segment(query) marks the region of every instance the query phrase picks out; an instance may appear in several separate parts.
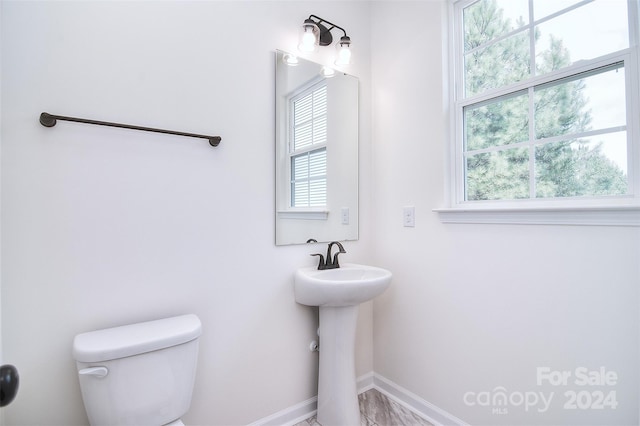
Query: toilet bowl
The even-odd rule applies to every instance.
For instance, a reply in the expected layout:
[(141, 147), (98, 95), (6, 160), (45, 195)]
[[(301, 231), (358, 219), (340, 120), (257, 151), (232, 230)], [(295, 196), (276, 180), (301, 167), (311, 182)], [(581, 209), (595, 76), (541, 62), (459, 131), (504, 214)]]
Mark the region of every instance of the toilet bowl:
[(83, 402), (91, 425), (129, 425), (182, 426), (181, 417), (189, 410), (196, 370), (198, 349), (198, 339), (201, 333), (201, 323), (197, 316), (192, 314), (83, 333), (75, 337), (73, 345), (73, 355), (76, 362)]

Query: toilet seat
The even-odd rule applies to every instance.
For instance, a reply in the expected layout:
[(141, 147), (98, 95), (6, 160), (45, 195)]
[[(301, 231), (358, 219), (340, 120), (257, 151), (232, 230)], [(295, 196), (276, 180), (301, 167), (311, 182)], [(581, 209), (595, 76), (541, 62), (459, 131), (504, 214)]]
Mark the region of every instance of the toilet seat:
[(185, 426), (181, 419), (178, 419), (174, 421), (164, 426)]

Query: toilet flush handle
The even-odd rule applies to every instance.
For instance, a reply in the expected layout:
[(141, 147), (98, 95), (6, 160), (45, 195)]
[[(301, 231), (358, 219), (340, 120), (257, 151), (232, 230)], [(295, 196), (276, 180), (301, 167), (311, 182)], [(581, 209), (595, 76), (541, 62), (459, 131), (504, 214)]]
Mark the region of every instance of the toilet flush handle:
[(99, 378), (103, 378), (104, 377), (108, 374), (108, 370), (107, 368), (103, 366), (98, 366), (100, 367), (91, 367), (79, 370), (78, 374), (81, 375), (86, 375), (95, 376)]

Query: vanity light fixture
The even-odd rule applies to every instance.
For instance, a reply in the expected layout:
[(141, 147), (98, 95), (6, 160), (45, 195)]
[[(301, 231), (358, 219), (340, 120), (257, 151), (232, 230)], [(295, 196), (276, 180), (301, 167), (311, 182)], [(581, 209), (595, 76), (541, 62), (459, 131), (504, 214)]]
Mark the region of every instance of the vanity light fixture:
[(335, 64), (341, 66), (349, 65), (351, 62), (351, 41), (346, 32), (343, 28), (315, 15), (310, 15), (304, 22), (302, 27), (298, 49), (303, 52), (313, 52), (317, 51), (319, 46), (329, 46), (334, 41), (331, 32), (335, 27), (343, 32), (343, 36), (340, 37), (340, 41), (336, 45), (338, 52)]

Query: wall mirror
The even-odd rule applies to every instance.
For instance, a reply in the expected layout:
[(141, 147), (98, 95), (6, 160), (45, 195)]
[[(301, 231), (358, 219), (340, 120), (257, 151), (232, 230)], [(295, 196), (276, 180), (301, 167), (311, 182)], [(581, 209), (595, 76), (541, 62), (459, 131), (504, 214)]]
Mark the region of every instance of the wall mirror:
[(320, 242), (354, 240), (358, 239), (358, 83), (357, 78), (281, 51), (276, 51), (276, 222), (275, 227), (276, 245), (301, 244), (313, 239)]

